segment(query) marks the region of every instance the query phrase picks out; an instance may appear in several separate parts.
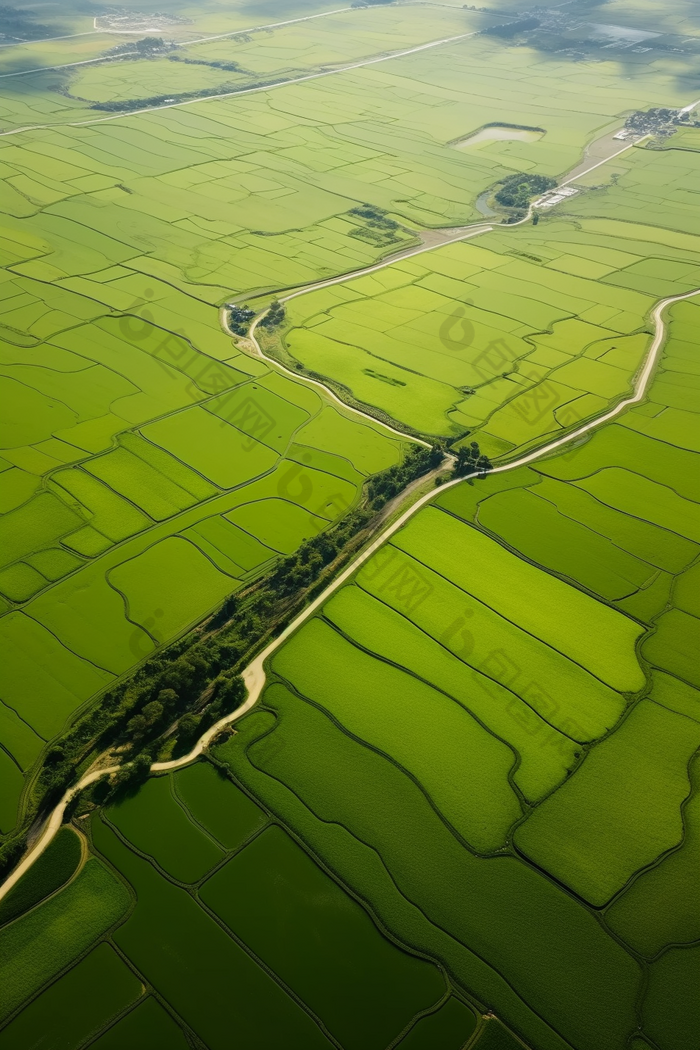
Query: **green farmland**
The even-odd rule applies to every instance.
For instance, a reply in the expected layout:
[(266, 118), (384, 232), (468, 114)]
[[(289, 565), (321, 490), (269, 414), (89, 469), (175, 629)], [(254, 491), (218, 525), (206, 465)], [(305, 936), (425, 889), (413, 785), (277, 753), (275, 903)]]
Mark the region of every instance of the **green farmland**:
[[(679, 304), (671, 309), (671, 338), (646, 402), (574, 449), (517, 471), (448, 490), (402, 529), (273, 657), (262, 710), (245, 718), (238, 737), (218, 752), (240, 778), (304, 834), (326, 863), (334, 862), (395, 930), (411, 931), (414, 946), (435, 953), (532, 1046), (625, 1046), (641, 995), (643, 1030), (662, 1046), (683, 1047), (694, 1022), (674, 993), (671, 981), (691, 981), (698, 918), (689, 881), (694, 859), (694, 756), (700, 746), (700, 699), (691, 676), (697, 542), (657, 520), (664, 490), (686, 503), (689, 520), (697, 520), (697, 445), (691, 423), (671, 441), (659, 417), (681, 411), (667, 392), (692, 388), (694, 375), (680, 371), (690, 342), (697, 347), (699, 305)], [(629, 511), (625, 478), (658, 488), (659, 498)], [(614, 499), (592, 489), (587, 479), (618, 470)], [(668, 996), (682, 1012), (667, 1042), (658, 1036), (668, 1025)], [(528, 930), (524, 939), (513, 939), (513, 928)], [(531, 966), (533, 951), (548, 965)], [(673, 473), (684, 455), (689, 469)]]
[(0, 1050), (272, 1050), (700, 1050), (698, 860), (700, 856), (700, 221), (696, 195), (700, 162), (700, 19), (692, 0), (526, 5), (302, 0), (149, 0), (119, 8), (75, 3), (3, 7), (0, 18)]

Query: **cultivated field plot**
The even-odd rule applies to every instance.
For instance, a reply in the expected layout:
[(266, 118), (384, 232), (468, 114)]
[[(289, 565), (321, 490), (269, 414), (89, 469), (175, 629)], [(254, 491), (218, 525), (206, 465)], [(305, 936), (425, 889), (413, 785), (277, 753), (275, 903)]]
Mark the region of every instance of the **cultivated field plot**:
[[(648, 346), (646, 316), (657, 298), (691, 289), (700, 283), (700, 256), (658, 244), (655, 259), (633, 241), (622, 241), (627, 225), (617, 237), (601, 223), (548, 222), (542, 233), (529, 230), (488, 233), (478, 240), (451, 245), (342, 284), (296, 297), (289, 302), (289, 330), (285, 340), (290, 353), (307, 368), (330, 377), (361, 402), (379, 407), (384, 413), (423, 433), (453, 436), (474, 430), (488, 453), (501, 454), (523, 448), (596, 415), (627, 394)], [(654, 267), (665, 276), (654, 286)], [(639, 270), (651, 275), (636, 279)]]
[[(623, 1047), (636, 1027), (635, 1003), (641, 994), (642, 1031), (663, 1048), (683, 1050), (694, 1027), (692, 1008), (676, 990), (692, 986), (699, 918), (689, 881), (696, 862), (696, 755), (700, 741), (700, 683), (693, 658), (698, 638), (698, 420), (694, 368), (700, 328), (700, 307), (691, 300), (670, 308), (670, 334), (659, 369), (645, 402), (573, 449), (532, 466), (448, 490), (402, 529), (273, 656), (262, 711), (246, 716), (237, 737), (218, 751), (239, 777), (372, 904), (386, 926), (423, 951), (437, 954), (472, 992), (536, 1047)], [(552, 963), (532, 968), (533, 954)]]
[[(341, 517), (356, 501), (365, 476), (400, 460), (402, 443), (328, 405), (318, 394), (270, 371), (255, 380), (175, 339), (188, 359), (167, 365), (158, 355), (157, 329), (150, 324), (143, 343), (104, 319), (99, 349), (78, 326), (65, 339), (42, 345), (43, 363), (5, 367), (6, 381), (36, 398), (30, 418), (39, 431), (24, 433), (27, 410), (10, 420), (3, 467), (5, 510), (0, 526), (4, 542), (0, 592), (6, 600), (0, 630), (2, 655), (3, 743), (9, 789), (1, 818), (4, 832), (14, 826), (22, 785), (21, 771), (30, 768), (46, 742), (59, 733), (72, 713), (101, 688), (200, 619), (234, 591)], [(49, 413), (60, 390), (68, 429), (58, 437)], [(131, 365), (133, 394), (108, 388)], [(322, 443), (324, 434), (341, 436), (342, 452), (332, 452)], [(214, 383), (189, 378), (193, 365), (219, 378)], [(227, 391), (211, 396), (211, 386)]]
[[(664, 142), (662, 147), (648, 148), (636, 147), (615, 161), (616, 177), (610, 182), (610, 174), (603, 171), (593, 172), (581, 182), (591, 186), (591, 191), (566, 202), (565, 211), (584, 216), (593, 214), (629, 224), (632, 237), (640, 241), (652, 241), (680, 248), (691, 248), (700, 229), (696, 210), (693, 205), (693, 188), (697, 182), (700, 160), (698, 128), (680, 129)], [(645, 278), (673, 279), (674, 268), (664, 269), (651, 259), (635, 272), (641, 280), (624, 282), (625, 287), (645, 289)]]
[[(622, 81), (615, 60), (596, 68), (602, 84), (582, 107), (579, 69), (568, 68), (559, 110), (546, 121), (539, 55), (504, 50), (494, 38), (473, 36), (377, 65), (236, 98), (67, 125), (55, 106), (67, 97), (54, 89), (61, 78), (109, 78), (121, 69), (134, 91), (163, 64), (178, 74), (219, 69), (197, 65), (196, 44), (176, 55), (54, 72), (50, 92), (30, 74), (4, 79), (8, 100), (18, 92), (42, 111), (17, 113), (21, 126), (43, 125), (2, 140), (4, 272), (0, 384), (3, 393), (0, 600), (0, 651), (3, 656), (0, 763), (8, 786), (0, 817), (3, 832), (15, 825), (25, 774), (79, 706), (162, 644), (198, 621), (227, 595), (351, 508), (365, 477), (398, 461), (402, 444), (236, 350), (219, 325), (217, 307), (230, 295), (295, 286), (362, 267), (417, 240), (408, 224), (469, 220), (478, 193), (512, 169), (563, 170), (576, 159), (583, 143), (611, 120), (610, 84), (634, 107), (644, 102), (637, 85)], [(627, 389), (646, 342), (637, 334), (654, 292), (631, 290), (611, 321), (589, 320), (569, 338), (569, 294), (585, 291), (594, 313), (605, 295), (588, 271), (617, 273), (630, 259), (577, 253), (566, 225), (534, 266), (499, 233), (491, 250), (466, 244), (434, 253), (438, 267), (381, 270), (363, 297), (380, 339), (383, 315), (427, 369), (408, 390), (424, 413), (411, 412), (389, 360), (362, 371), (354, 361), (342, 376), (357, 397), (417, 429), (441, 434), (489, 422), (485, 445), (493, 456), (594, 411)], [(243, 48), (255, 78), (314, 65), (322, 54), (327, 68), (481, 28), (483, 13), (409, 8), (396, 30), (395, 11), (359, 9), (259, 33), (200, 44), (206, 61), (226, 63), (226, 48)], [(76, 24), (35, 34), (39, 57), (25, 64), (25, 47), (1, 52), (13, 74), (47, 61), (87, 61), (100, 39)], [(435, 346), (435, 330), (449, 326), (472, 274), (484, 285), (476, 345), (489, 359), (465, 367), (458, 350)], [(453, 148), (454, 139), (507, 116), (547, 130), (537, 142), (494, 141), (471, 151)], [(212, 4), (203, 10), (179, 9), (172, 30), (178, 42), (228, 27), (206, 22), (222, 13)], [(365, 201), (392, 210), (400, 222), (386, 243), (353, 209)], [(547, 281), (557, 285), (545, 304), (525, 306), (545, 265)], [(555, 334), (534, 359), (528, 334), (551, 323)], [(669, 103), (677, 97), (669, 73), (658, 66), (654, 89)], [(541, 418), (541, 395), (558, 352), (554, 396)], [(494, 312), (504, 283), (513, 285), (511, 319)], [(375, 295), (400, 272), (401, 284), (387, 292), (396, 304)], [(405, 129), (387, 152), (387, 124)], [(232, 31), (251, 24), (248, 14), (236, 10)], [(491, 382), (498, 368), (520, 371), (514, 378)], [(403, 296), (421, 297), (419, 312), (401, 306)], [(469, 83), (463, 83), (464, 47), (470, 48)], [(494, 61), (505, 89), (493, 94)], [(337, 295), (357, 296), (352, 281)], [(326, 361), (309, 363), (330, 375)]]
[[(140, 701), (142, 664), (159, 684), (186, 672), (166, 662), (195, 627), (314, 538), (351, 517), (373, 475), (403, 462), (413, 437), (477, 443), (497, 466), (597, 418), (631, 394), (652, 340), (651, 313), (659, 300), (700, 289), (696, 127), (640, 144), (576, 180), (577, 193), (523, 225), (500, 225), (488, 202), (499, 181), (516, 172), (561, 179), (642, 108), (686, 106), (699, 95), (694, 47), (700, 28), (690, 0), (608, 0), (559, 48), (520, 34), (518, 19), (560, 25), (567, 6), (496, 0), (485, 9), (412, 2), (337, 8), (323, 0), (176, 0), (135, 3), (93, 14), (78, 3), (7, 9), (0, 48), (0, 302), (0, 834), (29, 826), (41, 765), (61, 771), (68, 726), (88, 707), (97, 717), (129, 690)], [(260, 703), (190, 766), (148, 777), (152, 754), (136, 726), (128, 755), (146, 763), (139, 788), (103, 779), (80, 798), (46, 851), (0, 902), (0, 1050), (230, 1050), (476, 1050), (697, 1050), (700, 679), (696, 656), (700, 639), (700, 297), (673, 305), (663, 355), (644, 400), (556, 455), (441, 490), (272, 654)], [(225, 330), (227, 303), (266, 308), (273, 297), (285, 301), (284, 325), (256, 329), (265, 357)], [(226, 679), (219, 675), (202, 694), (191, 664), (193, 745)], [(158, 744), (160, 758), (184, 753), (185, 730), (169, 724)], [(601, 45), (594, 60), (575, 49), (590, 33), (647, 46)], [(493, 229), (445, 245), (450, 230), (490, 218)], [(92, 765), (106, 738), (97, 727), (76, 778)], [(222, 642), (218, 667), (243, 657)], [(268, 629), (251, 616), (246, 646)]]
[[(173, 775), (149, 780), (139, 792), (92, 819), (89, 830), (93, 856), (64, 891), (5, 929), (5, 947), (29, 962), (10, 978), (11, 996), (5, 997), (4, 1016), (15, 1014), (0, 1034), (0, 1046), (18, 1050), (42, 1035), (50, 1015), (53, 1037), (65, 1045), (117, 1046), (121, 1045), (190, 1047), (193, 1035), (215, 1050), (229, 1046), (232, 1021), (246, 1047), (268, 1048), (280, 1039), (289, 1047), (385, 1048), (425, 1015), (466, 1041), (476, 1025), (474, 1014), (460, 999), (448, 998), (449, 988), (442, 971), (380, 930), (369, 913), (243, 791), (211, 764), (203, 761)], [(66, 931), (67, 917), (83, 926), (76, 941), (77, 929), (35, 961), (35, 930)], [(86, 980), (92, 994), (88, 1010), (75, 1009)], [(103, 925), (90, 924), (91, 909), (99, 911)], [(109, 873), (104, 860), (122, 876), (119, 882)], [(46, 981), (59, 973), (59, 979), (45, 988)], [(44, 893), (51, 891), (46, 871)]]

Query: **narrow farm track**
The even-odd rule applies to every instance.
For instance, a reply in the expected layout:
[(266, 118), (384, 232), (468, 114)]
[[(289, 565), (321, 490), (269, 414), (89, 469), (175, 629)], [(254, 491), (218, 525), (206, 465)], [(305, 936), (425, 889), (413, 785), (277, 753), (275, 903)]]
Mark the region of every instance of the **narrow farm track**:
[[(324, 591), (291, 622), (241, 673), (249, 693), (242, 706), (216, 723), (200, 737), (191, 752), (179, 759), (151, 765), (151, 770), (156, 773), (181, 768), (196, 760), (223, 728), (244, 716), (257, 703), (266, 682), (264, 663), (286, 640), (394, 534), (418, 511), (437, 496), (434, 490), (425, 494), (377, 536)], [(492, 468), (493, 474), (516, 469), (554, 452), (613, 419), (630, 406), (639, 403), (644, 397), (666, 335), (666, 325), (662, 316), (665, 309), (674, 303), (700, 294), (700, 288), (696, 290), (661, 300), (653, 309), (650, 318), (655, 332), (644, 362), (634, 381), (633, 393), (607, 412), (560, 437), (512, 461)], [(494, 230), (493, 224), (479, 222), (444, 231), (424, 231), (424, 243), (392, 254), (380, 262), (356, 271), (313, 283), (280, 297), (283, 303), (302, 295), (375, 272), (401, 260)], [(102, 777), (118, 771), (121, 767), (110, 766), (89, 771), (77, 784), (69, 788), (51, 813), (37, 838), (22, 861), (0, 887), (0, 900), (4, 897), (48, 846), (61, 826), (66, 808), (78, 793)], [(249, 331), (249, 348), (253, 355), (298, 381), (321, 389), (327, 397), (348, 411), (406, 440), (413, 440), (427, 447), (427, 442), (389, 426), (370, 414), (346, 404), (324, 383), (301, 375), (264, 354), (254, 333), (264, 316), (264, 312), (255, 318)], [(466, 33), (356, 63), (340, 68), (210, 98), (220, 98), (261, 91), (314, 79), (401, 57), (475, 35)], [(560, 187), (577, 180), (640, 143), (643, 139), (636, 139), (612, 155), (559, 180)], [(143, 112), (203, 102), (208, 99), (196, 99), (68, 125), (78, 126), (138, 115)], [(518, 223), (497, 226), (501, 231), (530, 222), (533, 205)], [(225, 331), (232, 336), (224, 306), (220, 312), (220, 322)], [(478, 475), (475, 473), (446, 483), (439, 492)], [(35, 128), (21, 128), (0, 135), (18, 134)], [(691, 111), (699, 100), (685, 107), (681, 112)]]
[[(501, 231), (510, 230), (530, 222), (535, 204), (531, 204), (525, 216), (516, 222), (507, 224), (497, 224), (482, 221), (448, 229), (420, 231), (421, 244), (411, 246), (388, 255), (380, 262), (330, 278), (317, 281), (291, 291), (278, 297), (282, 304), (300, 296), (369, 275), (403, 260), (490, 232), (495, 228)], [(321, 389), (328, 398), (340, 405), (346, 410), (383, 427), (391, 433), (427, 446), (427, 442), (398, 430), (369, 414), (344, 402), (327, 384), (303, 375), (264, 353), (255, 335), (257, 327), (268, 311), (263, 311), (253, 321), (248, 334), (248, 350), (253, 356), (265, 361), (277, 370), (299, 381)], [(558, 183), (558, 187), (563, 187), (616, 158), (650, 136), (646, 135), (636, 139), (609, 156), (595, 161), (582, 170), (577, 164), (574, 176), (568, 174)], [(232, 339), (236, 336), (228, 324), (228, 309), (225, 305), (220, 308), (219, 317), (221, 326)], [(689, 110), (700, 103), (699, 99), (685, 108)]]
[[(286, 21), (249, 27), (241, 27), (226, 33), (202, 37), (180, 43), (176, 46), (185, 46), (255, 32), (268, 30), (332, 15), (351, 10), (351, 8), (346, 7)], [(0, 48), (19, 47), (55, 41), (80, 38), (91, 35), (141, 35), (150, 30), (144, 29), (133, 30), (101, 28), (97, 26), (97, 16), (93, 20), (93, 30), (61, 36), (40, 38), (32, 40), (18, 40), (7, 43), (0, 44)], [(151, 32), (164, 31), (153, 28)], [(49, 69), (58, 67), (43, 67)]]
[[(346, 7), (286, 21), (234, 30), (226, 33), (173, 43), (175, 48), (185, 48), (199, 44), (242, 35), (280, 28), (290, 25), (353, 10)], [(57, 65), (46, 66), (0, 74), (0, 79), (54, 71), (82, 66), (118, 61), (126, 57), (141, 54), (136, 50), (114, 55), (100, 56), (90, 59)], [(96, 27), (91, 33), (98, 35), (106, 34), (119, 36), (128, 35), (141, 35), (149, 30), (100, 29)], [(41, 39), (37, 41), (24, 41), (8, 44), (0, 44), (2, 48), (25, 45), (29, 43), (44, 43)], [(70, 37), (46, 38), (52, 40), (73, 39)], [(88, 32), (76, 36), (92, 35)], [(153, 29), (152, 32), (159, 32), (163, 30)]]
[[(429, 491), (380, 533), (321, 594), (300, 613), (241, 673), (248, 692), (246, 700), (237, 710), (221, 719), (207, 730), (189, 753), (176, 760), (152, 764), (151, 772), (160, 772), (178, 769), (190, 764), (202, 754), (222, 729), (243, 717), (257, 703), (266, 682), (265, 662), (300, 627), (393, 535), (416, 513), (443, 491), (478, 475), (474, 473), (445, 483), (438, 491)], [(666, 324), (662, 315), (667, 308), (677, 302), (700, 295), (699, 289), (661, 300), (653, 309), (650, 319), (654, 328), (654, 335), (642, 367), (635, 378), (632, 394), (606, 413), (532, 452), (505, 464), (492, 468), (492, 474), (516, 469), (554, 452), (615, 418), (629, 407), (643, 401), (666, 335)], [(75, 785), (68, 790), (51, 813), (41, 833), (24, 858), (0, 888), (0, 900), (4, 897), (33, 864), (48, 846), (61, 826), (66, 808), (78, 793), (102, 777), (118, 771), (120, 766), (108, 766), (88, 773)]]
[(121, 120), (146, 113), (214, 101), (264, 92), (287, 86), (291, 86), (367, 67), (466, 39), (476, 36), (478, 31), (473, 31), (431, 41), (406, 49), (361, 60), (333, 69), (320, 71), (269, 83), (172, 103), (165, 103), (129, 111), (123, 111), (104, 117), (80, 121), (72, 121), (24, 126), (0, 133), (0, 137), (6, 137), (37, 130), (65, 127), (84, 127), (116, 120)]

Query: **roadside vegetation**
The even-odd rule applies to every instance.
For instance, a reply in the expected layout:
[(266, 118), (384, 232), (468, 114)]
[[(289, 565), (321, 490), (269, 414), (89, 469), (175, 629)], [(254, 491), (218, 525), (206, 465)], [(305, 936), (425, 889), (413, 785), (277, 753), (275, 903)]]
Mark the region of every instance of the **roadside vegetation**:
[(516, 173), (501, 181), (501, 187), (494, 195), (495, 201), (504, 207), (515, 210), (521, 213), (527, 210), (532, 200), (540, 196), (557, 185), (557, 180), (551, 177), (532, 173)]
[[(34, 789), (34, 799), (39, 812), (49, 809), (95, 758), (106, 753), (125, 768), (109, 784), (103, 780), (87, 791), (87, 798), (102, 801), (128, 793), (147, 778), (151, 761), (182, 755), (209, 726), (241, 705), (246, 693), (239, 673), (255, 652), (303, 606), (312, 585), (323, 584), (374, 531), (385, 504), (412, 482), (438, 467), (445, 456), (442, 448), (411, 447), (402, 463), (371, 478), (363, 504), (342, 519), (336, 527), (302, 543), (296, 553), (281, 560), (273, 570), (247, 590), (227, 598), (218, 611), (199, 628), (146, 661), (136, 673), (102, 695), (99, 703), (48, 750)], [(0, 857), (6, 871), (22, 850), (23, 836), (5, 842)]]
[[(492, 1050), (690, 1050), (697, 1027), (700, 681), (697, 665), (700, 579), (699, 299), (678, 300), (666, 313), (667, 336), (644, 399), (560, 450), (508, 471), (492, 469), (565, 437), (627, 399), (647, 357), (656, 303), (700, 289), (700, 223), (693, 202), (700, 172), (700, 139), (694, 119), (678, 120), (696, 15), (680, 0), (634, 8), (641, 29), (679, 33), (630, 47), (625, 26), (573, 25), (567, 6), (518, 15), (460, 6), (369, 4), (309, 15), (291, 3), (285, 24), (256, 29), (229, 1), (209, 0), (171, 14), (107, 13), (109, 37), (69, 3), (9, 17), (11, 30), (45, 39), (0, 50), (3, 84), (3, 223), (6, 245), (0, 390), (7, 405), (0, 465), (0, 865), (7, 874), (55, 801), (89, 769), (119, 766), (75, 799), (56, 838), (0, 903), (0, 1050), (40, 1046), (229, 1050), (230, 1045), (295, 1050)], [(151, 772), (152, 763), (184, 758), (210, 726), (242, 707), (244, 670), (403, 509), (445, 478), (460, 482), (440, 489), (272, 652), (258, 702), (186, 767)], [(620, 122), (630, 112), (627, 130), (655, 132), (654, 148), (632, 148), (576, 181), (578, 192), (516, 227), (513, 222)], [(255, 327), (264, 353), (290, 365), (291, 376), (220, 328), (220, 310), (238, 337)], [(490, 232), (434, 247), (472, 222)], [(586, 33), (623, 33), (589, 51)], [(225, 82), (236, 98), (201, 101)], [(306, 380), (320, 380), (359, 415)], [(245, 89), (296, 77), (274, 91)]]

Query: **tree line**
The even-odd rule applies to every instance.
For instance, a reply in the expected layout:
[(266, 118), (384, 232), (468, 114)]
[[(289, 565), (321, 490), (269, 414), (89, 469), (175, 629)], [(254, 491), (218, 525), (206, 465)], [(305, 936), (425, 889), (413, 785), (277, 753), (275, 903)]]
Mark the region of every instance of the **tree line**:
[[(97, 804), (119, 796), (144, 781), (169, 732), (175, 737), (174, 755), (185, 753), (208, 727), (240, 706), (247, 694), (240, 672), (266, 637), (277, 634), (315, 592), (320, 591), (337, 568), (332, 563), (349, 558), (365, 539), (368, 528), (387, 503), (412, 481), (428, 474), (442, 462), (446, 446), (439, 444), (429, 447), (413, 445), (402, 462), (376, 475), (367, 482), (363, 504), (344, 517), (337, 525), (304, 542), (296, 553), (282, 560), (263, 578), (241, 593), (229, 596), (213, 616), (189, 634), (151, 656), (129, 676), (107, 690), (101, 700), (76, 721), (67, 733), (49, 748), (33, 787), (33, 798), (40, 811), (49, 809), (101, 753), (118, 746), (125, 767), (112, 781), (100, 780), (84, 793)], [(474, 462), (482, 470), (488, 469), (475, 441), (469, 447), (458, 450), (454, 476), (472, 472)], [(0, 874), (14, 864), (24, 848), (24, 834), (18, 832), (0, 847)]]

